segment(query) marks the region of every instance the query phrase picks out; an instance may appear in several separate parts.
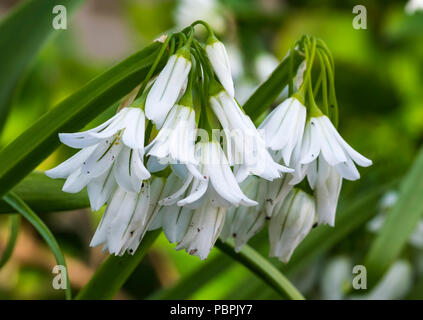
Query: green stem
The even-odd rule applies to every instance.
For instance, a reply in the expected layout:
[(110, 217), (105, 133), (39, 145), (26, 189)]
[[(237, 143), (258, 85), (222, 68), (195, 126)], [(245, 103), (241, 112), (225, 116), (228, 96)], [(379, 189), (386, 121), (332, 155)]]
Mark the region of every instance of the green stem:
[(41, 235), (51, 249), (55, 257), (58, 264), (64, 266), (66, 270), (65, 279), (66, 277), (66, 284), (65, 295), (67, 300), (71, 300), (71, 290), (66, 262), (63, 254), (58, 244), (53, 235), (49, 229), (39, 217), (27, 206), (25, 202), (12, 192), (10, 192), (3, 197), (3, 198), (8, 204), (27, 219)]
[(10, 226), (10, 231), (8, 240), (7, 245), (3, 252), (3, 254), (0, 260), (0, 269), (7, 263), (11, 256), (13, 252), (16, 242), (20, 226), (21, 218), (19, 214), (12, 214), (9, 216)]
[(245, 266), (278, 292), (283, 297), (292, 300), (302, 300), (306, 299), (302, 295), (282, 273), (266, 259), (262, 257), (259, 253), (246, 244), (240, 252), (236, 253), (232, 242), (227, 242), (225, 243), (218, 239), (216, 246), (235, 260), (236, 260)]

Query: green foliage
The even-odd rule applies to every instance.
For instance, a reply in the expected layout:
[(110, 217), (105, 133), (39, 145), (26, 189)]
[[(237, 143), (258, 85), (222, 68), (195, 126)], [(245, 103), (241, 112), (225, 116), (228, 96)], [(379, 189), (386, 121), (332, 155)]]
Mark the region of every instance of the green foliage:
[[(18, 196), (34, 210), (39, 213), (73, 210), (90, 207), (86, 189), (76, 194), (72, 194), (61, 192), (64, 182), (63, 180), (54, 180), (46, 176), (44, 172), (34, 171), (24, 178), (12, 191)], [(13, 212), (13, 208), (4, 201), (0, 199), (0, 212), (5, 214)]]
[(20, 215), (16, 214), (12, 214), (9, 216), (10, 224), (10, 231), (8, 241), (6, 246), (0, 259), (0, 269), (7, 263), (11, 256), (13, 252), (15, 246), (19, 231), (21, 219), (20, 221)]
[(55, 238), (49, 229), (44, 223), (37, 215), (37, 214), (30, 209), (24, 201), (23, 201), (17, 196), (11, 192), (6, 195), (3, 198), (9, 205), (23, 216), (30, 222), (43, 238), (52, 251), (55, 257), (58, 264), (66, 268), (66, 299), (71, 299), (71, 289), (67, 270), (66, 263), (64, 256)]
[(80, 291), (76, 297), (77, 300), (96, 299), (112, 299), (119, 290), (124, 284), (148, 251), (160, 233), (157, 229), (156, 231), (148, 232), (144, 237), (139, 247), (133, 255), (125, 254), (123, 257), (110, 255), (101, 265), (85, 287)]
[(61, 31), (55, 31), (52, 27), (52, 8), (56, 5), (65, 5), (70, 14), (83, 0), (30, 0), (24, 2), (5, 18), (1, 21), (0, 26), (0, 60), (0, 133), (6, 121), (13, 97), (14, 91), (20, 79), (26, 68), (38, 52), (50, 34)]
[(376, 284), (378, 281), (388, 269), (391, 264), (396, 261), (403, 249), (411, 234), (415, 229), (423, 214), (423, 204), (422, 200), (423, 188), (423, 182), (422, 178), (423, 172), (423, 148), (416, 159), (412, 167), (402, 181), (400, 187), (400, 195), (395, 205), (390, 211), (378, 235), (372, 244), (364, 264), (367, 268), (369, 283), (370, 286)]
[(93, 119), (101, 112), (127, 94), (144, 79), (151, 66), (160, 47), (159, 43), (155, 43), (133, 55), (106, 72), (91, 81), (52, 110), (46, 114), (20, 136), (0, 152), (0, 195), (3, 195), (35, 168), (39, 163), (59, 146), (58, 132), (76, 132)]

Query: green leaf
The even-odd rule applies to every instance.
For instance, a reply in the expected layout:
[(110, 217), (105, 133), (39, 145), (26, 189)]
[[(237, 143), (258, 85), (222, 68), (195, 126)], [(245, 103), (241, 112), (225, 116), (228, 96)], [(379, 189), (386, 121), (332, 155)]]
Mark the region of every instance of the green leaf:
[(16, 242), (20, 226), (20, 215), (16, 214), (11, 214), (9, 217), (10, 225), (10, 229), (9, 238), (6, 246), (0, 259), (0, 269), (7, 263), (11, 256), (13, 252)]
[(423, 214), (423, 179), (421, 178), (423, 174), (423, 147), (419, 153), (413, 165), (404, 178), (400, 185), (399, 196), (397, 201), (393, 208), (389, 211), (383, 224), (366, 257), (364, 264), (367, 269), (367, 276), (369, 288), (375, 284), (384, 274), (395, 260), (399, 257), (411, 234), (415, 229)]
[[(85, 208), (90, 206), (87, 193), (85, 189), (77, 194), (70, 194), (61, 191), (65, 180), (63, 179), (52, 179), (48, 177), (42, 171), (34, 171), (24, 178), (12, 191), (37, 213), (43, 213), (59, 211), (64, 211)], [(0, 214), (5, 214), (14, 212), (14, 209), (3, 200), (0, 198)]]
[(59, 146), (58, 132), (73, 132), (79, 130), (108, 107), (126, 95), (144, 79), (154, 61), (161, 44), (155, 43), (131, 56), (108, 71), (97, 77), (46, 114), (20, 136), (0, 152), (0, 196), (3, 195), (22, 179)]
[(19, 80), (31, 61), (36, 55), (50, 34), (63, 32), (52, 28), (52, 21), (54, 17), (52, 10), (55, 5), (64, 5), (67, 9), (68, 16), (72, 12), (74, 8), (82, 2), (81, 0), (30, 0), (23, 2), (5, 18), (0, 23), (0, 110), (0, 134), (6, 121), (7, 117), (13, 98), (14, 92)]
[(134, 255), (125, 254), (124, 256), (108, 256), (85, 287), (81, 289), (81, 290), (76, 297), (77, 300), (94, 299), (112, 299), (129, 277), (141, 261), (160, 233), (160, 229), (150, 232), (145, 235), (139, 247), (136, 251)]
[[(254, 120), (258, 118), (266, 109), (268, 109), (277, 98), (284, 88), (289, 83), (291, 66), (290, 63), (290, 59), (284, 59), (263, 84), (252, 94), (243, 107), (245, 112)], [(297, 69), (303, 59), (295, 50), (293, 62), (293, 70)]]
[(294, 300), (304, 300), (304, 298), (301, 294), (281, 272), (265, 258), (264, 258), (256, 251), (248, 245), (244, 245), (241, 251), (237, 253), (232, 242), (223, 243), (223, 242), (219, 240), (215, 243), (217, 247), (235, 260), (241, 263), (256, 275), (266, 282), (269, 286), (276, 290), (282, 297)]
[(71, 291), (68, 273), (65, 259), (56, 240), (51, 232), (41, 219), (17, 196), (11, 192), (2, 197), (6, 202), (29, 221), (40, 234), (46, 242), (52, 251), (55, 257), (58, 264), (64, 266), (66, 270), (66, 290), (65, 288), (66, 299), (71, 299)]
[(201, 265), (188, 275), (177, 282), (174, 286), (160, 290), (146, 298), (152, 300), (178, 300), (189, 299), (193, 293), (202, 287), (206, 283), (214, 278), (218, 274), (224, 271), (232, 261), (226, 255), (218, 254), (216, 256), (209, 258), (201, 264)]

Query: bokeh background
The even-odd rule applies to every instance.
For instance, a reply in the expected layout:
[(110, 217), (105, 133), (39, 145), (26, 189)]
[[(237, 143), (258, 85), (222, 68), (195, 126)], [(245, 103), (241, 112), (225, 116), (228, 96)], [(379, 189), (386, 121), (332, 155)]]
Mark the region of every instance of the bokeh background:
[[(417, 226), (400, 258), (374, 290), (363, 293), (351, 289), (352, 267), (361, 263), (388, 210), (396, 201), (397, 185), (391, 183), (405, 174), (413, 162), (423, 138), (423, 14), (405, 1), (374, 0), (370, 1), (254, 0), (179, 1), (167, 0), (87, 0), (68, 19), (68, 29), (53, 34), (27, 70), (15, 93), (11, 111), (0, 139), (0, 148), (13, 140), (46, 112), (90, 80), (129, 55), (141, 49), (163, 33), (181, 28), (198, 18), (208, 21), (229, 48), (238, 100), (242, 103), (280, 62), (293, 42), (305, 33), (323, 38), (333, 54), (336, 67), (336, 86), (340, 110), (340, 132), (351, 145), (374, 162), (373, 167), (361, 169), (362, 179), (354, 183), (344, 182), (338, 213), (367, 193), (383, 185), (389, 185), (386, 192), (376, 200), (378, 204), (372, 208), (374, 217), (288, 276), (307, 298), (321, 299), (362, 298), (423, 298), (423, 221)], [(278, 299), (278, 295), (244, 267), (214, 249), (206, 262), (178, 251), (162, 235), (115, 298), (122, 299), (161, 298), (172, 292), (173, 297), (195, 299)], [(9, 262), (0, 269), (0, 299), (62, 299), (64, 292), (52, 289), (54, 257), (35, 230), (24, 221), (20, 231), (16, 248)], [(91, 249), (88, 245), (102, 212), (94, 213), (84, 210), (43, 214), (43, 218), (52, 231), (66, 255), (72, 287), (75, 293), (86, 283), (106, 256), (99, 248)], [(367, 7), (367, 29), (354, 30), (352, 9), (357, 3)], [(72, 152), (70, 148), (61, 147), (40, 165), (39, 170), (45, 170), (66, 159)], [(9, 221), (5, 215), (0, 215), (0, 256), (7, 242)], [(253, 239), (252, 245), (266, 256), (268, 249), (265, 230)], [(22, 1), (0, 0), (0, 20)], [(199, 273), (205, 281), (197, 281)]]

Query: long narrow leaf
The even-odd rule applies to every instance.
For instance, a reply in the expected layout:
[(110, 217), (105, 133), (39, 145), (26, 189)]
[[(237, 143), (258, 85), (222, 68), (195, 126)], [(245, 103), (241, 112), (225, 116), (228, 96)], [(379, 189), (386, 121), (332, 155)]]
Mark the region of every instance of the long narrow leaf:
[[(52, 179), (46, 176), (44, 172), (34, 171), (23, 179), (12, 191), (28, 205), (32, 209), (39, 214), (49, 212), (73, 210), (89, 207), (89, 202), (86, 190), (84, 190), (76, 194), (70, 194), (61, 191), (65, 180), (57, 179)], [(7, 214), (15, 211), (14, 209), (3, 200), (0, 198), (0, 214)]]
[(222, 241), (218, 240), (216, 246), (228, 255), (245, 266), (256, 275), (263, 279), (267, 284), (278, 292), (282, 297), (294, 300), (304, 300), (304, 298), (301, 294), (279, 270), (266, 259), (262, 257), (259, 253), (246, 244), (239, 253), (235, 252), (235, 246), (230, 242), (223, 243)]
[(66, 299), (71, 299), (71, 291), (68, 273), (65, 259), (56, 240), (51, 232), (41, 219), (17, 196), (11, 192), (6, 195), (3, 198), (6, 202), (28, 220), (40, 234), (46, 242), (52, 251), (55, 257), (58, 264), (64, 266), (66, 270), (66, 290), (65, 288)]
[(6, 246), (0, 259), (0, 269), (7, 263), (11, 256), (13, 252), (16, 242), (17, 239), (20, 226), (20, 215), (16, 214), (12, 214), (9, 216), (10, 224), (10, 231), (8, 241)]
[(157, 230), (156, 231), (148, 232), (144, 237), (139, 247), (136, 251), (134, 255), (125, 254), (123, 257), (110, 255), (102, 264), (98, 269), (87, 285), (83, 288), (81, 290), (75, 298), (79, 300), (94, 299), (112, 299), (123, 285), (141, 261), (151, 246), (159, 235), (161, 231)]
[(108, 107), (128, 93), (143, 80), (154, 60), (161, 44), (155, 43), (133, 55), (108, 71), (97, 77), (45, 115), (25, 132), (0, 152), (0, 196), (3, 195), (21, 180), (60, 145), (57, 135), (60, 132), (72, 132), (80, 129)]
[(38, 52), (50, 34), (54, 33), (57, 34), (65, 31), (55, 30), (52, 26), (52, 21), (54, 17), (52, 10), (55, 5), (62, 5), (66, 6), (68, 18), (75, 7), (83, 1), (81, 0), (30, 0), (23, 2), (5, 18), (0, 22), (0, 119), (0, 134), (5, 123), (10, 107), (14, 91), (20, 78), (28, 65)]
[(373, 243), (365, 260), (364, 264), (367, 269), (367, 277), (369, 287), (377, 282), (389, 268), (392, 263), (397, 259), (409, 238), (411, 234), (415, 229), (423, 214), (423, 203), (422, 199), (423, 191), (423, 179), (421, 178), (423, 174), (423, 147), (419, 153), (413, 165), (404, 178), (400, 186), (400, 195), (394, 207), (389, 211), (382, 227)]

